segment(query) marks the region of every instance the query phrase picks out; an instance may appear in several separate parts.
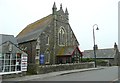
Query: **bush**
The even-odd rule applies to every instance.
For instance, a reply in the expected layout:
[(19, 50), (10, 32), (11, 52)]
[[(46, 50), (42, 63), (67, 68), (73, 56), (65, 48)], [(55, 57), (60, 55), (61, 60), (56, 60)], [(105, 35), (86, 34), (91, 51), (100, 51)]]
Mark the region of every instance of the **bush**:
[(93, 62), (95, 60), (92, 58), (82, 58), (82, 62)]
[(97, 65), (103, 66), (107, 66), (108, 62), (104, 60), (97, 60), (96, 63), (97, 61)]
[[(102, 66), (107, 66), (108, 65), (108, 61), (102, 60), (96, 60), (97, 65)], [(94, 62), (94, 58), (82, 58), (82, 62)]]

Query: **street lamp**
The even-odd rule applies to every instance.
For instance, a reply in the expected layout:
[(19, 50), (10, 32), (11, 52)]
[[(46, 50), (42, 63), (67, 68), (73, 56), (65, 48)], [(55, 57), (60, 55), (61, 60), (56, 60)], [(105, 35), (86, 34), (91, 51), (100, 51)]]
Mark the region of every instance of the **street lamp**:
[(93, 46), (94, 52), (94, 57), (95, 67), (97, 67), (96, 60), (96, 49), (95, 46), (96, 48), (95, 41), (95, 34), (94, 27), (96, 26), (97, 27), (96, 30), (100, 30), (99, 29), (97, 24), (94, 24), (93, 27), (93, 36), (94, 48)]

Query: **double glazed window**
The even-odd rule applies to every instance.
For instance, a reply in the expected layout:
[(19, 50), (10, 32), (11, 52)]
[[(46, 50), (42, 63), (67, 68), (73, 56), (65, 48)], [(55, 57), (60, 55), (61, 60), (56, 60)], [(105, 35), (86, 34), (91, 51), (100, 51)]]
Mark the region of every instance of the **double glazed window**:
[(21, 71), (21, 54), (19, 53), (0, 53), (0, 72), (8, 72), (17, 71)]

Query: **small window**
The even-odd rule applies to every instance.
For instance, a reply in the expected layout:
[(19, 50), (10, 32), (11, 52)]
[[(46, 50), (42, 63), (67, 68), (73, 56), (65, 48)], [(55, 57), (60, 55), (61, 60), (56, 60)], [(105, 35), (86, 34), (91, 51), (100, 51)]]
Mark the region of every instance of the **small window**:
[(47, 36), (46, 39), (46, 45), (49, 45), (49, 36)]

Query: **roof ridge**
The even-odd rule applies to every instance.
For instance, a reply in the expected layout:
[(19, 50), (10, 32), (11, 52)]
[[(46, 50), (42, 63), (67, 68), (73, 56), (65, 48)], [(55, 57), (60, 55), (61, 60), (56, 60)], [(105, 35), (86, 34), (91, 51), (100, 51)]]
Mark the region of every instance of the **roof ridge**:
[[(26, 34), (27, 31), (28, 33), (34, 29), (35, 29), (35, 26), (39, 25), (37, 24), (42, 24), (44, 22), (53, 15), (51, 14), (49, 14), (49, 15), (38, 20), (32, 23), (31, 23), (24, 28), (16, 37), (21, 37)], [(38, 27), (37, 26), (37, 28), (38, 28)]]
[[(106, 50), (115, 49), (113, 48), (104, 48), (100, 49), (96, 49), (99, 50)], [(92, 50), (83, 50), (86, 51), (94, 51)]]
[(13, 36), (14, 38), (14, 35), (4, 34), (0, 34), (2, 36)]
[(50, 16), (51, 16), (51, 14), (47, 16), (46, 16), (32, 23), (28, 25), (27, 26), (27, 27), (32, 26), (30, 27), (35, 26), (36, 26), (36, 22), (38, 24), (42, 22), (43, 21), (44, 21)]

